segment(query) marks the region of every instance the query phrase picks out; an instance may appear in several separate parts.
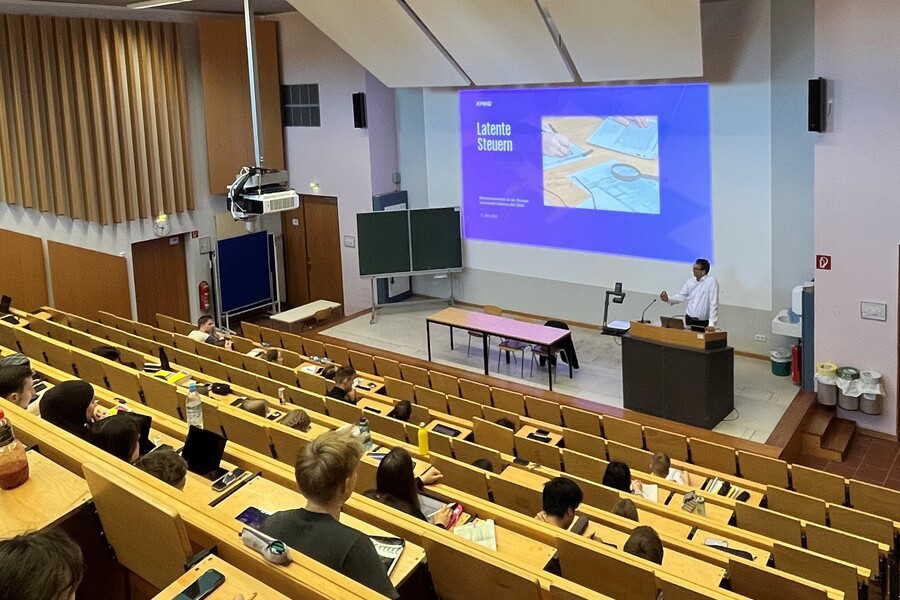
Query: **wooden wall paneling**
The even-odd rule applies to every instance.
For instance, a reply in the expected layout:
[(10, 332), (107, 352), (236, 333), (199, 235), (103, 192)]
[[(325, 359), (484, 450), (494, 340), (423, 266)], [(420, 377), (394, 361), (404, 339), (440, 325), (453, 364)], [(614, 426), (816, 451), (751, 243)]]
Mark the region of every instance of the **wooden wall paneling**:
[[(11, 86), (0, 86), (0, 140), (8, 140), (8, 144), (0, 145), (0, 187), (0, 200), (10, 204), (17, 204), (20, 197), (20, 181), (13, 174), (14, 153), (16, 146), (15, 140), (12, 136), (9, 124), (10, 116), (7, 110), (7, 105), (12, 100), (9, 96)], [(7, 53), (8, 43), (6, 28), (6, 18), (0, 14), (0, 52)], [(8, 61), (0, 61), (0, 81), (12, 81)], [(9, 174), (8, 178), (4, 173)]]
[(47, 174), (51, 183), (49, 191), (49, 198), (53, 206), (53, 212), (58, 215), (68, 215), (68, 203), (65, 195), (66, 165), (63, 154), (63, 148), (60, 98), (57, 92), (59, 88), (58, 79), (59, 68), (54, 50), (54, 23), (52, 17), (42, 16), (39, 20), (42, 82), (44, 89), (51, 93), (46, 94), (47, 104), (44, 114), (48, 139), (47, 156), (50, 167)]
[[(82, 20), (73, 19), (69, 21), (70, 38), (72, 45), (72, 51), (73, 81), (75, 85), (76, 108), (79, 142), (91, 139), (90, 121), (92, 113), (92, 109), (88, 92), (84, 83), (87, 79), (84, 44), (83, 25)], [(93, 153), (80, 145), (80, 162), (79, 166), (83, 175), (84, 194), (81, 210), (81, 218), (94, 222), (100, 220), (94, 197), (97, 192), (100, 179)]]
[[(113, 62), (113, 55), (111, 21), (101, 19), (98, 23), (98, 31), (100, 70), (100, 79), (104, 93), (102, 101), (99, 105), (104, 107), (105, 111), (104, 125), (108, 156), (122, 156), (130, 153), (123, 147), (119, 129), (121, 98), (116, 83), (116, 73)], [(118, 224), (126, 219), (124, 197), (125, 199), (124, 172), (121, 160), (109, 160), (111, 220)]]
[(98, 186), (96, 190), (97, 198), (98, 221), (105, 226), (115, 221), (112, 206), (112, 189), (110, 161), (106, 160), (111, 150), (107, 141), (106, 126), (109, 116), (106, 111), (104, 97), (106, 91), (103, 87), (102, 74), (100, 67), (98, 22), (92, 19), (84, 19), (86, 71), (88, 81), (90, 104), (93, 110), (91, 147), (94, 155)]
[(0, 292), (12, 297), (14, 306), (28, 311), (49, 304), (49, 298), (42, 241), (40, 238), (12, 231), (0, 229), (0, 248), (4, 248), (3, 278), (0, 282)]
[(23, 20), (23, 32), (25, 41), (24, 52), (29, 85), (29, 91), (28, 95), (30, 112), (32, 161), (30, 167), (35, 173), (37, 181), (37, 199), (38, 207), (41, 212), (48, 212), (51, 208), (48, 199), (48, 185), (46, 149), (45, 137), (46, 127), (44, 120), (44, 102), (42, 101), (45, 96), (40, 75), (40, 48), (37, 17), (25, 16)]
[(173, 172), (170, 131), (172, 126), (167, 109), (168, 99), (167, 87), (165, 79), (165, 66), (164, 61), (168, 58), (165, 42), (163, 38), (167, 29), (163, 23), (153, 22), (150, 27), (155, 30), (151, 40), (152, 47), (150, 72), (153, 79), (159, 128), (158, 144), (160, 149), (159, 155), (162, 179), (161, 186), (163, 191), (161, 199), (161, 211), (170, 214), (174, 212), (174, 205), (175, 189), (173, 179)]
[[(26, 208), (33, 208), (33, 199), (37, 189), (35, 170), (31, 168), (31, 157), (29, 153), (29, 132), (27, 128), (26, 114), (21, 94), (15, 93), (14, 87), (5, 85), (2, 87), (10, 89), (15, 127), (15, 149), (18, 161), (18, 169), (14, 174), (22, 183), (22, 188), (19, 196), (13, 200)], [(6, 17), (8, 44), (5, 49), (10, 57), (11, 75), (25, 72), (25, 63), (23, 55), (24, 42), (22, 34), (21, 17), (11, 15)]]
[(74, 85), (72, 71), (71, 45), (69, 41), (69, 25), (66, 19), (54, 19), (55, 49), (57, 57), (61, 129), (63, 135), (66, 178), (66, 214), (73, 219), (83, 218), (84, 192), (82, 170), (78, 168), (82, 151), (77, 141), (76, 112)]
[[(140, 70), (142, 81), (142, 87), (144, 91), (142, 108), (146, 116), (146, 130), (147, 136), (145, 149), (149, 162), (151, 173), (161, 173), (161, 164), (159, 154), (159, 124), (155, 110), (156, 102), (156, 96), (153, 84), (152, 69), (147, 67), (152, 64), (152, 55), (153, 51), (150, 41), (150, 31), (153, 24), (141, 21), (138, 25), (139, 39)], [(162, 184), (158, 177), (151, 177), (150, 184), (151, 191), (149, 199), (149, 217), (155, 217), (164, 209), (161, 201), (163, 193)]]
[(96, 315), (98, 310), (104, 311), (127, 318), (131, 318), (131, 307), (126, 259), (121, 257), (48, 240), (48, 251), (55, 306), (60, 310), (86, 316)]
[(138, 218), (137, 204), (138, 204), (136, 176), (134, 133), (131, 126), (130, 108), (132, 107), (132, 90), (128, 75), (128, 57), (126, 44), (125, 23), (116, 23), (111, 31), (112, 41), (112, 54), (110, 58), (114, 72), (109, 78), (115, 81), (116, 102), (119, 108), (117, 112), (117, 122), (122, 162), (122, 174), (120, 204), (126, 220), (134, 220)]
[(141, 55), (139, 49), (137, 23), (128, 21), (125, 26), (125, 37), (127, 60), (128, 83), (133, 93), (130, 104), (130, 111), (131, 125), (134, 132), (133, 151), (136, 166), (135, 171), (137, 190), (137, 218), (149, 218), (148, 200), (143, 201), (140, 199), (149, 199), (151, 195), (150, 183), (149, 160), (147, 150), (146, 127), (143, 97), (144, 93), (141, 81)]
[[(255, 28), (258, 49), (257, 58), (258, 78), (260, 89), (260, 109), (262, 116), (263, 141), (265, 165), (270, 168), (284, 169), (286, 164), (284, 155), (283, 128), (281, 116), (281, 82), (279, 58), (278, 30), (276, 21), (256, 21)], [(261, 35), (262, 43), (258, 42)]]
[[(186, 147), (181, 142), (187, 139), (187, 118), (180, 80), (183, 75), (181, 67), (183, 61), (177, 60), (174, 68), (165, 69), (166, 87), (170, 92), (170, 100), (166, 106), (170, 113), (171, 126), (173, 135), (170, 144), (170, 154), (172, 158), (173, 176), (172, 183), (175, 191), (173, 199), (173, 211), (182, 212), (189, 209), (186, 201), (192, 195), (189, 188)], [(165, 45), (166, 56), (177, 56), (179, 52), (179, 40), (176, 28), (169, 26), (163, 30), (163, 37)]]

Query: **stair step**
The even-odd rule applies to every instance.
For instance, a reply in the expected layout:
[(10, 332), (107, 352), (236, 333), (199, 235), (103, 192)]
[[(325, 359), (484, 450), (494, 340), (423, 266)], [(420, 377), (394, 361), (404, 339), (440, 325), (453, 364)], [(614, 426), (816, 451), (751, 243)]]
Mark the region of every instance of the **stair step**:
[(834, 419), (826, 434), (822, 440), (822, 448), (841, 453), (842, 457), (847, 451), (854, 437), (857, 428), (855, 422), (843, 419)]
[(820, 437), (824, 436), (835, 416), (835, 411), (821, 406), (818, 406), (808, 422), (806, 429), (806, 433)]

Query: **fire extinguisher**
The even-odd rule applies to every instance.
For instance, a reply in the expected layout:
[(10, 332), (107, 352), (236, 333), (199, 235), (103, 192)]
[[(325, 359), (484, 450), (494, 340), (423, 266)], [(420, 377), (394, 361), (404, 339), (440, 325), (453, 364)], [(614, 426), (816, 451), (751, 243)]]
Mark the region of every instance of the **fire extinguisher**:
[(791, 351), (791, 374), (793, 383), (797, 384), (801, 384), (801, 372), (802, 368), (801, 364), (802, 360), (802, 345), (799, 343), (793, 345)]
[(209, 311), (211, 305), (210, 296), (210, 287), (207, 281), (202, 281), (199, 285), (199, 298), (200, 310), (204, 312)]

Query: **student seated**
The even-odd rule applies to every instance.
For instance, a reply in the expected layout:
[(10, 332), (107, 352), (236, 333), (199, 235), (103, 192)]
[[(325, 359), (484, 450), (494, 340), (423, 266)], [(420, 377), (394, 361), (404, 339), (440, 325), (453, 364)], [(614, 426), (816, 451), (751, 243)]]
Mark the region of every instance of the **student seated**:
[(325, 565), (390, 598), (398, 596), (370, 539), (366, 535), (339, 522), (342, 507), (355, 488), (359, 463), (364, 447), (351, 435), (345, 432), (328, 431), (307, 444), (298, 456), (295, 467), (296, 479), (300, 491), (308, 500), (305, 508), (277, 512), (267, 518), (259, 528), (262, 532), (281, 540), (296, 550)]
[(122, 364), (131, 368), (136, 368), (135, 364), (131, 362), (125, 363), (121, 361), (121, 354), (118, 348), (107, 345), (103, 345), (95, 347), (91, 351), (91, 353), (112, 361)]
[[(422, 512), (418, 492), (423, 486), (438, 482), (443, 476), (434, 466), (424, 473), (422, 478), (415, 477), (412, 458), (404, 448), (393, 448), (380, 462), (376, 475), (376, 489), (367, 491), (366, 495), (422, 520), (428, 520)], [(434, 523), (444, 528), (448, 526), (452, 511), (446, 504), (439, 512), (434, 515)]]
[(635, 521), (639, 521), (637, 508), (632, 500), (628, 498), (624, 498), (617, 501), (612, 507), (611, 512), (616, 515)]
[(406, 422), (408, 422), (411, 416), (411, 408), (412, 404), (407, 400), (400, 400), (393, 408), (387, 415), (387, 416)]
[(583, 500), (583, 492), (573, 480), (563, 477), (557, 477), (545, 483), (542, 494), (542, 502), (543, 510), (537, 514), (536, 518), (540, 521), (552, 524), (563, 529), (568, 529), (575, 518), (575, 512)]
[(0, 396), (22, 408), (27, 409), (36, 396), (34, 388), (34, 373), (31, 368), (29, 359), (24, 354), (16, 353), (3, 358), (0, 362)]
[(84, 563), (82, 553), (78, 545), (59, 528), (55, 528), (45, 531), (28, 533), (0, 541), (0, 598), (22, 600), (74, 600), (76, 591), (82, 579), (84, 571)]
[(187, 462), (171, 448), (160, 448), (150, 452), (137, 460), (134, 465), (164, 482), (181, 490), (185, 488), (187, 473)]
[(327, 396), (336, 399), (352, 404), (356, 404), (357, 400), (355, 391), (353, 387), (356, 374), (355, 370), (351, 367), (344, 366), (337, 369), (334, 379), (335, 383), (334, 387), (327, 393)]
[(511, 430), (515, 431), (515, 424), (512, 420), (502, 417), (496, 420), (496, 424), (507, 428)]
[(243, 401), (240, 405), (241, 409), (264, 418), (267, 416), (267, 405), (265, 400), (249, 398)]
[(664, 549), (658, 534), (654, 529), (648, 526), (638, 526), (632, 532), (622, 548), (625, 552), (639, 557), (662, 566), (663, 561)]
[(324, 368), (320, 374), (324, 378), (333, 381), (338, 368), (334, 365), (329, 365)]
[(690, 485), (690, 475), (685, 471), (672, 468), (670, 458), (664, 453), (656, 453), (652, 458), (650, 464), (650, 471), (653, 475), (685, 485)]
[(617, 490), (632, 493), (632, 482), (630, 473), (630, 469), (627, 464), (619, 461), (611, 461), (607, 467), (603, 477), (602, 484)]
[(269, 362), (273, 362), (279, 364), (283, 364), (284, 360), (283, 356), (280, 350), (276, 348), (271, 348), (265, 352), (265, 360)]
[(212, 317), (205, 315), (198, 318), (197, 329), (189, 332), (188, 337), (202, 343), (217, 344), (220, 339), (228, 339), (217, 331), (215, 323)]
[(132, 416), (126, 413), (119, 413), (89, 425), (87, 440), (91, 443), (118, 458), (127, 462), (132, 463), (139, 458), (139, 428)]
[(308, 414), (303, 409), (294, 409), (289, 411), (281, 421), (281, 424), (303, 432), (309, 431), (311, 427), (311, 420)]
[(41, 400), (41, 417), (47, 421), (82, 439), (86, 439), (88, 432), (88, 425), (104, 419), (109, 415), (106, 409), (98, 404), (98, 400), (94, 396), (94, 389), (92, 385), (82, 380), (70, 380), (59, 383), (44, 393)]
[(476, 467), (489, 472), (493, 472), (493, 465), (491, 461), (485, 458), (481, 458), (473, 461), (472, 465)]

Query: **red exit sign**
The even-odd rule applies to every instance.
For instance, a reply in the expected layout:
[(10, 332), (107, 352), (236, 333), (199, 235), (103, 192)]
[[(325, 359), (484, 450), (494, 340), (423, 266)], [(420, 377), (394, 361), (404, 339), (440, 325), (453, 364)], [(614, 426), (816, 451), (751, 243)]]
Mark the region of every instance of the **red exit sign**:
[(832, 259), (831, 255), (816, 255), (816, 269), (823, 270), (831, 270), (832, 266)]

